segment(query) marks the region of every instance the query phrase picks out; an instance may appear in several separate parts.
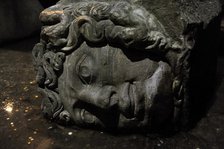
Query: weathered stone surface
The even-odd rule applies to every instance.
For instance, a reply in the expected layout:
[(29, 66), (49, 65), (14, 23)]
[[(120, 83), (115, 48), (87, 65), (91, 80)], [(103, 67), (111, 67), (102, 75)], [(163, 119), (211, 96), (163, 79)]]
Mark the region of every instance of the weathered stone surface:
[(6, 41), (22, 38), (26, 37), (39, 30), (40, 30), (41, 25), (39, 20), (38, 22), (38, 18), (39, 14), (43, 8), (42, 7), (39, 3), (38, 1), (34, 0), (35, 1), (19, 0), (6, 0), (8, 1), (1, 2), (0, 9), (0, 44)]
[[(112, 1), (65, 1), (60, 2), (53, 6), (48, 8), (41, 13), (40, 18), (44, 25), (41, 32), (41, 41), (34, 47), (33, 52), (39, 86), (46, 95), (42, 105), (43, 112), (50, 118), (65, 123), (70, 123), (83, 126), (102, 128), (143, 129), (149, 131), (157, 131), (189, 125), (189, 119), (197, 119), (201, 113), (197, 114), (196, 118), (190, 118), (198, 112), (198, 107), (206, 105), (205, 100), (210, 97), (214, 70), (217, 47), (220, 21), (219, 15), (221, 7), (218, 1), (183, 1), (179, 2), (173, 1)], [(210, 42), (211, 37), (215, 40)]]
[[(207, 149), (214, 148), (221, 149), (224, 145), (224, 93), (224, 71), (223, 67), (224, 63), (224, 57), (219, 57), (219, 62), (217, 75), (216, 94), (213, 98), (215, 102), (208, 112), (207, 116), (203, 118), (193, 130), (188, 132), (179, 132), (167, 137), (158, 135), (126, 134), (110, 134), (87, 129), (87, 130), (78, 128), (75, 126), (69, 127), (64, 127), (48, 120), (42, 117), (40, 107), (42, 96), (37, 91), (35, 80), (35, 73), (32, 64), (31, 50), (34, 43), (39, 42), (39, 39), (31, 40), (26, 39), (26, 40), (11, 44), (4, 47), (0, 47), (0, 69), (0, 110), (0, 130), (1, 134), (0, 145), (8, 149), (13, 149), (17, 148), (22, 149), (40, 148), (59, 149), (63, 148), (70, 149), (83, 149), (87, 148), (100, 149), (116, 148), (121, 149), (153, 148), (180, 149), (187, 149), (196, 148)], [(12, 107), (12, 111), (11, 112), (6, 109), (7, 106)], [(29, 140), (33, 138), (33, 141)]]

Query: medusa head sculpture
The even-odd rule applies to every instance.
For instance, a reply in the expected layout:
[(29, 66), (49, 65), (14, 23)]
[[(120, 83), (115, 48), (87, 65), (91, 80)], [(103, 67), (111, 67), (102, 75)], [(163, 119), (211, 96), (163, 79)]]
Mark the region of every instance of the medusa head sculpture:
[(37, 81), (41, 90), (45, 93), (46, 97), (42, 103), (42, 109), (44, 114), (53, 120), (59, 121), (65, 124), (69, 123), (80, 126), (100, 128), (122, 128), (154, 130), (174, 123), (178, 118), (182, 104), (182, 78), (178, 74), (181, 66), (177, 64), (183, 56), (184, 47), (172, 39), (167, 33), (160, 21), (150, 12), (138, 5), (132, 4), (126, 1), (103, 2), (93, 1), (88, 2), (75, 2), (66, 4), (60, 3), (46, 9), (40, 14), (40, 19), (43, 24), (40, 43), (36, 44), (33, 51), (35, 66), (37, 73)]

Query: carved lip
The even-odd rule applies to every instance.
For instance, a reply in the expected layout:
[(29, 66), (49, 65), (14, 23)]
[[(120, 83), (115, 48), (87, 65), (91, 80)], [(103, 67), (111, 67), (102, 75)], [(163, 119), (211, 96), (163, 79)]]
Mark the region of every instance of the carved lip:
[(131, 113), (134, 117), (135, 113), (135, 101), (136, 99), (137, 101), (136, 96), (137, 98), (136, 93), (134, 89), (135, 88), (134, 84), (130, 84), (129, 82), (129, 94), (128, 92), (129, 95), (130, 105), (129, 109), (130, 107)]
[(125, 116), (128, 118), (132, 118), (134, 117), (135, 105), (135, 101), (133, 100), (136, 100), (136, 92), (134, 92), (134, 85), (128, 82), (126, 82), (126, 83), (122, 85), (122, 87), (120, 91), (120, 98), (118, 102), (118, 105), (120, 110), (124, 115)]
[[(144, 91), (145, 91), (142, 87), (143, 83), (142, 85), (139, 81), (137, 85), (134, 81), (134, 83), (130, 83), (129, 92), (130, 106), (132, 117), (130, 118), (137, 118), (137, 119), (139, 118), (139, 114), (142, 113), (143, 115), (142, 110), (143, 112), (145, 107), (144, 96)], [(143, 89), (140, 90), (138, 89), (139, 87)]]

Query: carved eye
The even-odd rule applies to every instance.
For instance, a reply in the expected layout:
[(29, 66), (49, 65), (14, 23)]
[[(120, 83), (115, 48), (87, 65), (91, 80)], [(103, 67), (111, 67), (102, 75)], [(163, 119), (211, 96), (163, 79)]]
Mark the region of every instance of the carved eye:
[(91, 58), (85, 55), (86, 56), (83, 56), (80, 60), (77, 65), (77, 73), (79, 77), (83, 84), (91, 84), (93, 80), (93, 62)]
[(85, 78), (88, 77), (92, 76), (91, 75), (91, 73), (88, 67), (86, 66), (81, 66), (79, 72), (80, 75)]
[(92, 76), (91, 71), (87, 66), (81, 66), (79, 69), (79, 76), (83, 83), (86, 84), (90, 84), (92, 80)]

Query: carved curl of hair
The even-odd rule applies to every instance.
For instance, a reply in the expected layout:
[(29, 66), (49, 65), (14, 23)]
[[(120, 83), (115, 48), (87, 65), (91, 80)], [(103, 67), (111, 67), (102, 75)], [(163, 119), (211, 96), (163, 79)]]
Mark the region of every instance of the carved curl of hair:
[[(41, 34), (43, 39), (46, 41), (50, 41), (50, 46), (56, 47), (61, 46), (60, 50), (65, 52), (66, 51), (75, 50), (84, 40), (89, 44), (108, 44), (112, 46), (117, 46), (121, 48), (134, 49), (140, 49), (155, 50), (160, 51), (168, 49), (171, 45), (172, 47), (170, 39), (166, 35), (166, 33), (163, 27), (153, 14), (151, 14), (143, 8), (139, 6), (133, 5), (129, 3), (124, 1), (106, 3), (108, 2), (98, 2), (92, 1), (90, 2), (84, 2), (74, 3), (67, 5), (62, 5), (58, 4), (54, 6), (47, 9), (41, 13), (40, 18), (46, 24), (52, 22), (57, 23), (54, 25), (48, 26), (43, 29)], [(64, 35), (68, 32), (67, 38), (66, 35)]]

